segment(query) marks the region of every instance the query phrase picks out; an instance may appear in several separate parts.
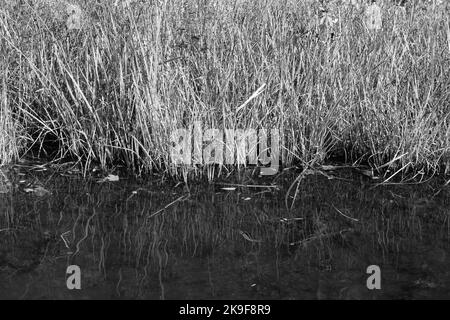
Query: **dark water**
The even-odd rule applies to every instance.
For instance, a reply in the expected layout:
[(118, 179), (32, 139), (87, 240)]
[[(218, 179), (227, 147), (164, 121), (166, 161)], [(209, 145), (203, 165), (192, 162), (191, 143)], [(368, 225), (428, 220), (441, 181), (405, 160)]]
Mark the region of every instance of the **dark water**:
[[(285, 197), (288, 186), (284, 180), (244, 179), (244, 184), (277, 184), (280, 189), (240, 187), (233, 191), (222, 190), (223, 185), (211, 184), (193, 185), (189, 188), (156, 178), (145, 181), (122, 179), (117, 182), (98, 183), (94, 178), (83, 180), (74, 175), (27, 170), (24, 174), (17, 171), (9, 174), (11, 191), (0, 193), (0, 298), (23, 299), (127, 299), (392, 299), (450, 298), (449, 213), (449, 188), (435, 181), (418, 185), (378, 186), (354, 173), (336, 173), (341, 179), (329, 179), (322, 175), (309, 175), (300, 184), (298, 198), (291, 211), (286, 208)], [(66, 286), (66, 268), (70, 265), (79, 265), (82, 276), (82, 291), (68, 290)], [(381, 269), (381, 290), (367, 290), (368, 265), (378, 265)]]

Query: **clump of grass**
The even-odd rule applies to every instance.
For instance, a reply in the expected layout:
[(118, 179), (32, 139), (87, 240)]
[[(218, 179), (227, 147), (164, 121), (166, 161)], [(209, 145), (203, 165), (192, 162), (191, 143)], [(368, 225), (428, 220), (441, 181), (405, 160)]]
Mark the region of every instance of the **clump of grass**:
[(7, 87), (5, 79), (3, 77), (0, 90), (0, 166), (10, 162), (10, 161), (18, 156), (18, 151), (16, 142), (17, 126), (9, 108), (8, 99)]
[[(9, 163), (13, 160), (18, 158), (20, 152), (20, 148), (23, 141), (23, 129), (15, 117), (9, 100), (10, 95), (13, 88), (9, 82), (7, 81), (9, 73), (10, 66), (8, 59), (8, 53), (5, 49), (5, 44), (3, 39), (0, 39), (0, 68), (2, 76), (0, 78), (0, 166)], [(0, 21), (4, 21), (7, 16), (7, 12), (3, 10), (0, 10)]]
[[(72, 157), (84, 163), (87, 169), (93, 160), (105, 167), (121, 162), (138, 173), (156, 170), (185, 176), (205, 173), (212, 177), (216, 172), (212, 166), (175, 168), (170, 159), (170, 136), (173, 131), (201, 120), (205, 128), (248, 129), (277, 128), (282, 132), (284, 165), (322, 163), (333, 153), (345, 153), (348, 161), (355, 163), (366, 161), (375, 168), (386, 168), (399, 173), (424, 169), (437, 173), (449, 158), (449, 51), (450, 35), (448, 18), (436, 10), (409, 10), (402, 16), (390, 5), (384, 5), (382, 30), (367, 30), (363, 9), (349, 5), (321, 8), (318, 2), (233, 0), (143, 2), (137, 0), (111, 7), (107, 1), (77, 1), (83, 16), (80, 28), (67, 29), (65, 11), (57, 18), (45, 11), (46, 2), (38, 6), (30, 0), (18, 10), (3, 17), (0, 38), (10, 72), (2, 77), (8, 88), (8, 113), (11, 120), (25, 129), (28, 139), (15, 139), (14, 150), (35, 145), (43, 148), (47, 135), (56, 136), (60, 144), (56, 158)], [(265, 90), (242, 108), (238, 108), (263, 85)], [(329, 20), (320, 17), (322, 8), (333, 13)]]

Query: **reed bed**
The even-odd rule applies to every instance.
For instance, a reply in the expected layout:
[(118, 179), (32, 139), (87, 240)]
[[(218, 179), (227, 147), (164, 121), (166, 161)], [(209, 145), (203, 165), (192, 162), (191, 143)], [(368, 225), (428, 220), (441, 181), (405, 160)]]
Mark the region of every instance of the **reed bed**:
[[(405, 10), (387, 1), (381, 3), (382, 25), (366, 16), (368, 5), (355, 1), (334, 1), (322, 4), (318, 1), (273, 0), (99, 1), (56, 2), (49, 0), (7, 1), (0, 10), (0, 85), (0, 161), (7, 163), (35, 151), (52, 159), (75, 159), (88, 168), (95, 162), (106, 168), (119, 163), (138, 174), (156, 171), (187, 178), (190, 174), (212, 177), (218, 174), (216, 166), (175, 166), (170, 159), (171, 133), (200, 121), (205, 128), (253, 129), (276, 128), (282, 133), (282, 166), (321, 164), (336, 156), (353, 165), (362, 163), (397, 174), (422, 172), (439, 173), (450, 169), (450, 98), (450, 42), (449, 9), (445, 4), (410, 1)], [(219, 171), (230, 170), (235, 168), (220, 166)], [(256, 91), (260, 94), (244, 104)], [(57, 147), (49, 151), (49, 140)]]

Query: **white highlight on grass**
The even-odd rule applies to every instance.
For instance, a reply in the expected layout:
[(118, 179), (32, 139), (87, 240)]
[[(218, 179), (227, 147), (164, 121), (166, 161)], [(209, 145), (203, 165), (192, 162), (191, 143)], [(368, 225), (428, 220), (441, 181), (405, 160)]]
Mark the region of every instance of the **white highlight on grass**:
[(373, 3), (373, 4), (367, 7), (365, 11), (366, 21), (366, 27), (370, 30), (377, 31), (381, 29), (382, 27), (382, 14), (381, 7), (379, 6), (375, 3)]
[(114, 5), (116, 7), (118, 7), (120, 5), (122, 9), (129, 7), (134, 1), (135, 0), (115, 0)]
[(361, 9), (360, 8), (362, 5), (361, 0), (346, 0), (345, 2), (353, 6), (357, 9)]
[(323, 11), (319, 21), (319, 25), (323, 25), (329, 28), (331, 28), (338, 22), (338, 18), (334, 16), (331, 12), (324, 10), (326, 11)]
[(69, 13), (69, 17), (66, 22), (66, 25), (69, 30), (80, 30), (82, 26), (82, 12), (81, 8), (77, 5), (73, 4), (68, 4), (66, 8), (66, 11), (68, 15)]

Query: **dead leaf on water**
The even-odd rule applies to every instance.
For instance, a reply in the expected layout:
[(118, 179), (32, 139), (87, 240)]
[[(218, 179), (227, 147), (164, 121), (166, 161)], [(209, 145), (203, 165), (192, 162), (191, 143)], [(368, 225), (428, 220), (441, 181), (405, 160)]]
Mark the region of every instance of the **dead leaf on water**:
[(278, 171), (278, 168), (266, 167), (262, 167), (260, 170), (260, 176), (271, 176), (275, 175)]
[(119, 176), (117, 175), (110, 174), (97, 182), (100, 182), (98, 183), (109, 182), (115, 182), (119, 181)]
[(27, 193), (32, 193), (37, 196), (39, 197), (48, 196), (46, 195), (51, 195), (51, 192), (43, 187), (41, 186), (35, 186), (31, 188), (24, 188), (23, 191)]
[(228, 191), (235, 191), (236, 189), (236, 187), (224, 187), (220, 189), (223, 189), (221, 190)]

